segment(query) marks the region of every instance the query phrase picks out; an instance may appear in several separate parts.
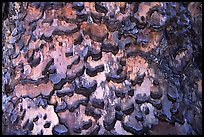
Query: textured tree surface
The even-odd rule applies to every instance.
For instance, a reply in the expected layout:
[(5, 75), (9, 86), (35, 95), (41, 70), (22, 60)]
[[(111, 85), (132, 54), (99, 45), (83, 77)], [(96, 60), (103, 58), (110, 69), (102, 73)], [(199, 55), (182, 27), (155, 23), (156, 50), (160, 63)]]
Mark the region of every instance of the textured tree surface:
[(74, 2), (11, 2), (2, 4), (2, 113), (2, 133), (8, 135), (42, 135), (58, 134), (63, 135), (88, 135), (92, 134), (105, 135), (198, 135), (202, 134), (202, 24), (202, 2), (196, 2)]

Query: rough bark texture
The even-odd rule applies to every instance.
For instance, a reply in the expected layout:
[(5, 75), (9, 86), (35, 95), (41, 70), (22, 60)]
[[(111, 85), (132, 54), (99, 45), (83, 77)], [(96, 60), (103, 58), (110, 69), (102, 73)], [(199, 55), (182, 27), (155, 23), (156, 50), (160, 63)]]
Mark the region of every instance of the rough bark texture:
[(196, 2), (74, 2), (9, 2), (2, 4), (2, 116), (2, 133), (7, 135), (40, 134), (87, 135), (91, 134), (110, 135), (115, 134), (129, 135), (133, 134), (142, 135), (202, 135), (202, 24), (202, 2)]

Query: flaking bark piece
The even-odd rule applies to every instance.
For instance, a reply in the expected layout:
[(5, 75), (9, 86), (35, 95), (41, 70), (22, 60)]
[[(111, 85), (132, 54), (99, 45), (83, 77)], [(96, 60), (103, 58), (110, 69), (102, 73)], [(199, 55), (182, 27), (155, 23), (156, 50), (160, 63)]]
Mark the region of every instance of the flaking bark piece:
[(72, 65), (70, 69), (68, 69), (66, 74), (67, 74), (68, 81), (73, 81), (75, 78), (80, 76), (83, 75), (85, 69), (84, 62), (85, 61), (80, 61), (78, 64)]
[(86, 66), (86, 73), (91, 77), (92, 77), (96, 76), (98, 72), (100, 72), (104, 71), (104, 65), (102, 64), (95, 67), (91, 67), (88, 63)]
[(94, 41), (101, 42), (106, 38), (108, 33), (107, 32), (107, 28), (105, 24), (101, 24), (99, 25), (95, 23), (91, 23), (83, 22), (81, 26), (81, 28), (84, 32), (85, 34), (89, 34), (90, 38), (94, 40)]
[(48, 96), (52, 90), (53, 89), (53, 85), (49, 80), (49, 82), (45, 84), (43, 83), (38, 85), (38, 86), (34, 84), (28, 84), (24, 85), (20, 84), (16, 85), (14, 91), (15, 92), (17, 97), (26, 96), (33, 98), (39, 95), (40, 94), (45, 95), (43, 96)]
[(81, 94), (86, 97), (91, 95), (91, 93), (95, 91), (97, 87), (97, 82), (98, 81), (94, 80), (90, 82), (86, 81), (86, 79), (81, 79), (77, 80), (77, 79), (73, 82), (75, 82), (76, 88), (76, 92), (77, 94)]
[(35, 67), (33, 67), (29, 76), (27, 76), (34, 80), (38, 80), (40, 78), (44, 77), (42, 74), (42, 73), (45, 68), (47, 64), (51, 59), (49, 55), (48, 58), (44, 58), (40, 63), (40, 64)]
[(26, 15), (25, 19), (28, 23), (33, 22), (37, 20), (42, 16), (43, 12), (39, 9), (35, 8), (37, 7), (31, 6), (29, 3), (27, 11), (27, 15)]
[(143, 2), (139, 4), (138, 11), (136, 13), (137, 16), (136, 16), (140, 23), (141, 22), (146, 22), (146, 19), (148, 14), (147, 14), (149, 10), (153, 7), (157, 5), (161, 5), (160, 4), (159, 2), (151, 2), (147, 3)]
[(116, 83), (120, 83), (126, 80), (127, 77), (125, 73), (123, 71), (122, 73), (118, 75), (114, 74), (108, 74), (110, 73), (106, 74), (106, 80), (109, 81), (111, 80), (112, 81)]
[(56, 90), (56, 92), (57, 96), (62, 97), (66, 95), (70, 97), (74, 95), (75, 86), (73, 84), (67, 83), (64, 85), (63, 86), (61, 90)]

